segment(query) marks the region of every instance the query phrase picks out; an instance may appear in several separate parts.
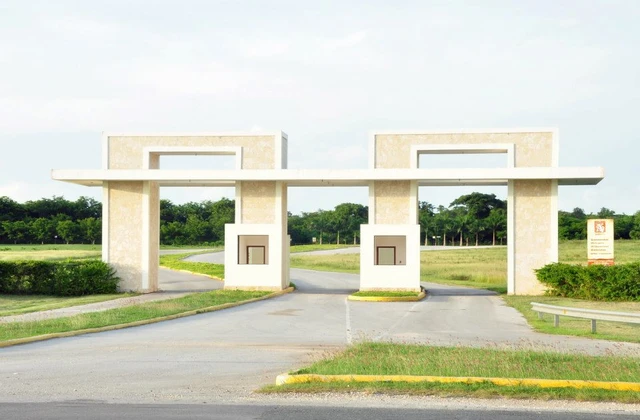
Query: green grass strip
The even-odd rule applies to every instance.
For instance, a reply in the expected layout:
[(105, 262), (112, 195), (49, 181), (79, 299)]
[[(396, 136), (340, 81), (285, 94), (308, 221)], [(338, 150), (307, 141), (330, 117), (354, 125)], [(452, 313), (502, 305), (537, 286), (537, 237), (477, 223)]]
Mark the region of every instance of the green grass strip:
[(216, 290), (209, 292), (192, 294), (179, 298), (153, 302), (98, 312), (89, 313), (68, 317), (40, 321), (26, 322), (16, 322), (0, 324), (0, 342), (4, 341), (50, 334), (61, 333), (126, 324), (170, 316), (192, 311), (211, 309), (212, 307), (264, 297), (272, 293), (263, 291)]
[[(363, 343), (351, 347), (292, 374), (351, 375), (387, 375), (462, 376), (555, 379), (624, 382), (640, 382), (640, 357), (591, 356), (546, 352), (487, 349), (456, 347), (433, 347), (421, 345), (406, 345), (383, 343)], [(354, 392), (451, 396), (469, 396), (481, 398), (493, 398), (500, 397), (530, 399), (557, 399), (587, 401), (612, 401), (628, 403), (640, 403), (640, 392), (628, 391), (615, 391), (602, 389), (542, 388), (534, 386), (500, 386), (488, 383), (463, 384), (459, 383), (405, 382), (379, 382), (365, 383), (345, 382), (315, 383), (289, 384), (265, 387), (260, 391), (267, 393), (288, 393)]]
[(204, 252), (186, 253), (164, 255), (160, 256), (160, 266), (175, 270), (182, 270), (206, 275), (220, 280), (224, 279), (224, 264), (217, 264), (201, 262), (197, 262), (183, 261), (184, 258), (201, 253), (208, 253), (209, 251)]
[(464, 376), (518, 378), (561, 379), (608, 381), (640, 382), (640, 357), (602, 357), (550, 352), (504, 350), (458, 347), (435, 347), (420, 345), (406, 345), (383, 343), (364, 343), (349, 348), (331, 358), (319, 361), (310, 366), (294, 373), (310, 373), (330, 375), (347, 374), (372, 375)]
[(537, 331), (549, 334), (578, 336), (587, 338), (640, 343), (640, 324), (632, 324), (617, 322), (597, 321), (597, 333), (591, 333), (591, 320), (587, 319), (561, 316), (559, 328), (554, 326), (553, 315), (547, 314), (543, 315), (543, 320), (539, 319), (538, 314), (531, 309), (531, 302), (536, 302), (558, 306), (578, 307), (578, 308), (624, 312), (640, 312), (640, 302), (599, 302), (559, 297), (541, 296), (502, 296), (506, 303), (521, 312), (525, 317), (528, 323)]

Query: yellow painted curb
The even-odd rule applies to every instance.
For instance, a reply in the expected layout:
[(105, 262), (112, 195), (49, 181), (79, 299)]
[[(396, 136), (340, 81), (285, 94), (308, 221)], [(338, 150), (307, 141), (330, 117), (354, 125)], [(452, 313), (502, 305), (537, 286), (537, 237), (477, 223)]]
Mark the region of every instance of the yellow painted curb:
[(276, 385), (295, 384), (319, 382), (323, 383), (340, 382), (346, 383), (355, 382), (369, 383), (376, 382), (403, 382), (416, 383), (421, 382), (444, 383), (463, 383), (467, 384), (482, 383), (489, 383), (500, 386), (535, 386), (543, 388), (563, 388), (598, 389), (640, 392), (640, 383), (626, 382), (611, 382), (580, 380), (531, 379), (490, 378), (486, 377), (454, 377), (432, 376), (394, 375), (331, 375), (303, 374), (295, 375), (283, 374), (276, 377)]
[[(0, 348), (57, 338), (70, 337), (79, 335), (109, 331), (139, 326), (180, 318), (205, 313), (212, 312), (272, 298), (295, 291), (294, 287), (292, 287), (260, 297), (242, 301), (229, 303), (193, 310), (171, 315), (128, 323), (80, 330), (49, 334), (10, 340), (0, 341)], [(164, 302), (171, 301), (166, 299)]]
[(224, 281), (223, 279), (218, 277), (206, 274), (194, 272), (187, 270), (177, 269), (165, 266), (159, 265), (159, 268), (162, 268), (167, 269), (173, 271), (181, 272), (189, 274), (201, 276), (205, 277), (219, 281)]
[(412, 302), (419, 301), (425, 298), (426, 294), (423, 289), (417, 296), (413, 296), (391, 297), (359, 296), (349, 295), (347, 300), (356, 301), (379, 302)]

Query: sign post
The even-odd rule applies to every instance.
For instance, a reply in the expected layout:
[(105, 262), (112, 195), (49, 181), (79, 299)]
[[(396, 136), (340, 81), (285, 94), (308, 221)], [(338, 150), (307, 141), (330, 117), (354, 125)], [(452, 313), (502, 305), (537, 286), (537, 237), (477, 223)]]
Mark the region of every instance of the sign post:
[(587, 224), (588, 265), (598, 264), (603, 265), (614, 265), (614, 219), (588, 219)]

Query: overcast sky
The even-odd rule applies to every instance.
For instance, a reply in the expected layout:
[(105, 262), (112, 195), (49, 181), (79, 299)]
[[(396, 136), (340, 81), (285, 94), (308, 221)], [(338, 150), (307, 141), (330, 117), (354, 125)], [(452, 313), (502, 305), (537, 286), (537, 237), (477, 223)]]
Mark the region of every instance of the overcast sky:
[[(594, 212), (604, 206), (628, 215), (640, 209), (640, 53), (640, 1), (539, 1), (388, 1), (214, 1), (108, 0), (60, 1), (0, 0), (0, 193), (21, 202), (55, 195), (73, 199), (85, 194), (100, 199), (100, 190), (50, 180), (50, 169), (100, 169), (100, 132), (284, 130), (289, 136), (289, 168), (366, 168), (368, 132), (375, 130), (540, 127), (560, 128), (560, 166), (604, 166), (606, 177), (598, 186), (560, 187), (559, 208), (569, 210), (578, 206)], [(339, 189), (291, 189), (289, 208), (294, 213), (332, 207), (347, 200), (367, 204), (365, 188)], [(163, 189), (162, 197), (178, 202), (217, 199), (229, 189)], [(419, 199), (446, 205), (468, 188), (422, 188)], [(467, 160), (422, 162), (431, 165), (471, 166)], [(194, 162), (174, 160), (162, 167), (189, 168)], [(478, 189), (506, 197), (506, 188)], [(217, 165), (225, 162), (199, 160), (196, 165)], [(494, 161), (484, 159), (477, 166), (494, 165)]]

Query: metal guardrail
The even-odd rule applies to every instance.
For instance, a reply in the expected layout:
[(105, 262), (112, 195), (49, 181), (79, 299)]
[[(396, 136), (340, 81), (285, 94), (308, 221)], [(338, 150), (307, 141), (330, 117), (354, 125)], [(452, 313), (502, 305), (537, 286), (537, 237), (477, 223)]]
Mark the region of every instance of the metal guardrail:
[(591, 328), (592, 334), (596, 332), (596, 320), (640, 324), (640, 313), (631, 313), (607, 311), (596, 310), (568, 307), (563, 307), (544, 304), (540, 303), (532, 302), (532, 310), (538, 313), (539, 319), (543, 319), (543, 313), (554, 314), (554, 326), (559, 327), (559, 315), (589, 319), (591, 320)]

